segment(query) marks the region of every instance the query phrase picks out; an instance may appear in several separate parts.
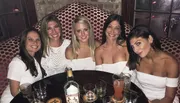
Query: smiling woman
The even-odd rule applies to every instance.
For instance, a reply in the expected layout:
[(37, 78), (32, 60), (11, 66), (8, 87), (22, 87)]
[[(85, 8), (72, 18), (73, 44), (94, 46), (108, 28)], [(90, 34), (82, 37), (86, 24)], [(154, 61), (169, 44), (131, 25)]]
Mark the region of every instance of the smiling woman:
[(74, 20), (72, 26), (73, 30), (72, 39), (72, 45), (67, 48), (66, 51), (66, 58), (72, 61), (71, 62), (70, 68), (71, 66), (73, 70), (95, 70), (94, 52), (95, 48), (101, 44), (94, 39), (94, 34), (93, 29), (90, 22), (89, 21), (86, 17), (82, 16), (77, 16)]
[(35, 29), (28, 29), (24, 31), (21, 36), (20, 45), (19, 50), (20, 48), (20, 53), (12, 59), (12, 60), (9, 65), (8, 69), (8, 73), (7, 77), (9, 80), (9, 84), (4, 91), (1, 98), (1, 103), (10, 103), (11, 100), (18, 94), (20, 90), (19, 91), (20, 86), (26, 83), (32, 84), (33, 83), (39, 80), (45, 76), (45, 72), (43, 68), (41, 68), (40, 62), (42, 55), (42, 53), (43, 49), (42, 50), (43, 45), (40, 33)]
[(32, 31), (28, 33), (26, 43), (26, 48), (28, 52), (31, 56), (34, 56), (37, 51), (41, 48), (41, 41), (39, 35), (36, 33), (38, 32)]
[(104, 24), (103, 31), (102, 39), (102, 43), (101, 46), (96, 49), (95, 53), (96, 65), (96, 69), (102, 71), (118, 74), (119, 74), (122, 72), (129, 72), (129, 70), (127, 66), (126, 65), (128, 58), (129, 55), (126, 46), (126, 39), (125, 32), (124, 23), (121, 16), (117, 14), (111, 14), (106, 20)]
[(61, 38), (63, 37), (62, 28), (60, 22), (55, 16), (51, 15), (46, 17), (42, 20), (41, 28), (41, 32), (43, 37), (44, 44), (45, 42), (44, 49), (44, 57), (42, 59), (41, 63), (43, 67), (46, 71), (47, 72), (47, 76), (50, 76), (55, 74), (60, 73), (65, 71), (65, 68), (68, 62), (67, 61), (65, 57), (65, 50), (70, 43), (70, 40)]

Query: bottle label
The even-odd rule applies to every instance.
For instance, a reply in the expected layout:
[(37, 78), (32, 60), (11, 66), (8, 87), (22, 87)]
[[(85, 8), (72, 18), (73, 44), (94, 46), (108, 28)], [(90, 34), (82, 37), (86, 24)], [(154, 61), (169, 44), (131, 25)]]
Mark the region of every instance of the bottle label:
[(72, 71), (73, 70), (68, 70), (67, 73), (68, 77), (72, 77), (73, 76)]
[(79, 94), (75, 94), (71, 95), (66, 95), (66, 102), (69, 103), (79, 103)]

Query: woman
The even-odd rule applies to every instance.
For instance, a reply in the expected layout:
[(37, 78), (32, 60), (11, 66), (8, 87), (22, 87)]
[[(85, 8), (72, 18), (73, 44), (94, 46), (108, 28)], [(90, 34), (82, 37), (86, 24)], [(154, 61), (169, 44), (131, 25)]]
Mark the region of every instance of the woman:
[(128, 63), (129, 67), (131, 70), (135, 70), (133, 74), (133, 79), (132, 81), (140, 88), (141, 88), (144, 93), (151, 103), (179, 103), (179, 101), (177, 97), (175, 97), (176, 91), (178, 84), (179, 71), (178, 70), (178, 64), (176, 60), (169, 54), (161, 50), (160, 42), (158, 40), (154, 34), (154, 33), (149, 30), (146, 26), (140, 25), (135, 27), (134, 27), (128, 36), (127, 40), (127, 44), (129, 53), (130, 54)]
[(7, 78), (9, 79), (9, 83), (7, 87), (3, 93), (1, 99), (1, 103), (10, 103), (10, 102), (13, 98), (15, 96), (19, 93), (20, 89), (20, 87), (22, 84), (29, 83), (31, 84), (41, 79), (45, 76), (45, 72), (43, 68), (41, 67), (40, 63), (41, 57), (42, 59), (43, 47), (42, 41), (40, 35), (40, 34), (37, 30), (33, 29), (26, 29), (22, 34), (20, 42), (20, 53), (12, 59), (12, 60), (9, 65), (8, 70)]
[(104, 24), (103, 30), (102, 41), (102, 45), (96, 49), (95, 53), (96, 65), (97, 65), (96, 68), (98, 70), (112, 73), (119, 74), (123, 71), (125, 72), (126, 70), (128, 73), (129, 69), (126, 66), (126, 65), (128, 58), (128, 52), (126, 46), (126, 41), (125, 43), (126, 38), (125, 33), (124, 23), (121, 16), (116, 14), (111, 14), (107, 19)]
[(95, 70), (94, 53), (95, 48), (100, 45), (100, 43), (94, 40), (94, 36), (93, 29), (90, 22), (89, 22), (87, 18), (82, 16), (77, 16), (73, 22), (72, 26), (73, 30), (72, 39), (72, 45), (67, 48), (66, 53), (66, 58), (70, 60), (71, 60), (71, 65), (70, 67), (74, 70)]
[(41, 32), (43, 36), (43, 40), (45, 45), (44, 53), (44, 57), (42, 59), (42, 63), (41, 61), (42, 66), (46, 71), (47, 72), (47, 76), (50, 76), (55, 74), (60, 73), (65, 71), (66, 63), (67, 63), (67, 59), (65, 57), (65, 51), (68, 46), (69, 46), (70, 42), (70, 40), (64, 39), (63, 38), (62, 30), (60, 22), (55, 16), (51, 15), (46, 17), (42, 20), (41, 28)]

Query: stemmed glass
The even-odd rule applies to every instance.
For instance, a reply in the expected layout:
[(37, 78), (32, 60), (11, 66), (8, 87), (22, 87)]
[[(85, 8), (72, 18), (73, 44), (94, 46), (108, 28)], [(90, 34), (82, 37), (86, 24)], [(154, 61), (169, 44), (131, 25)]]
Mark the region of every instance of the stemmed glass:
[(24, 98), (27, 98), (30, 103), (33, 98), (32, 93), (32, 88), (30, 83), (23, 83), (25, 84), (21, 84), (20, 87), (21, 93), (22, 93)]
[(125, 103), (136, 103), (137, 99), (139, 96), (137, 92), (130, 90), (126, 93), (126, 99)]
[(83, 97), (84, 102), (90, 103), (94, 102), (97, 98), (96, 94), (95, 93), (95, 85), (91, 83), (88, 83), (83, 86), (83, 87), (85, 94)]
[(125, 85), (124, 89), (125, 91), (129, 91), (130, 90), (131, 82), (131, 74), (127, 73), (122, 73), (124, 80)]
[(39, 83), (35, 83), (33, 87), (35, 94), (35, 95), (39, 101), (40, 101), (44, 102), (47, 96), (47, 90), (46, 92), (47, 85), (46, 84), (42, 82), (37, 82)]
[(107, 85), (105, 81), (100, 81), (102, 80), (99, 81), (95, 84), (96, 94), (99, 99), (103, 98), (106, 94), (106, 85)]

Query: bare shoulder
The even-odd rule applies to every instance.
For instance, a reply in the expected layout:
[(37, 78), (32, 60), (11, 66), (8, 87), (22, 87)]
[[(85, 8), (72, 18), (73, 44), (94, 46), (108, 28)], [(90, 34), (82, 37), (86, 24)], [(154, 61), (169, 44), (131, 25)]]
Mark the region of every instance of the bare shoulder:
[(166, 52), (163, 52), (162, 54), (162, 58), (167, 62), (165, 63), (169, 63), (173, 64), (178, 65), (176, 58), (170, 54)]
[(71, 45), (70, 45), (66, 48), (65, 55), (67, 59), (71, 59), (73, 56), (72, 50), (73, 50)]
[(95, 49), (95, 57), (96, 65), (98, 65), (102, 64), (102, 59), (103, 49), (103, 45), (100, 46)]
[(164, 52), (163, 51), (162, 56), (163, 60), (165, 61), (164, 68), (166, 68), (167, 73), (168, 71), (168, 76), (171, 77), (178, 77), (179, 73), (179, 69), (177, 60), (175, 59), (176, 58), (171, 55), (171, 54)]
[(104, 44), (99, 46), (95, 49), (95, 52), (99, 52), (98, 53), (100, 52), (101, 54), (103, 52)]
[(96, 47), (99, 47), (101, 44), (99, 41), (95, 40), (95, 43)]

